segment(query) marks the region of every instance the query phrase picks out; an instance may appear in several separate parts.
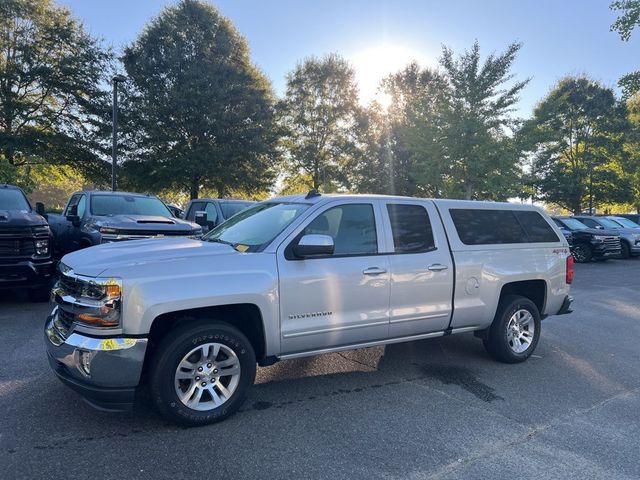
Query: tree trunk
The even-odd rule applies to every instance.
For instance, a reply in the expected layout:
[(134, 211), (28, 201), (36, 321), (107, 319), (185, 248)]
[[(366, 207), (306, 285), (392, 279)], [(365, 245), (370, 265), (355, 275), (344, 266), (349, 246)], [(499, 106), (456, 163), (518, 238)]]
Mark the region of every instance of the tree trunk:
[(190, 196), (191, 200), (197, 199), (199, 194), (199, 179), (197, 178), (192, 178), (190, 186)]
[(465, 184), (465, 198), (466, 200), (470, 200), (472, 199), (473, 191), (473, 185), (469, 182)]

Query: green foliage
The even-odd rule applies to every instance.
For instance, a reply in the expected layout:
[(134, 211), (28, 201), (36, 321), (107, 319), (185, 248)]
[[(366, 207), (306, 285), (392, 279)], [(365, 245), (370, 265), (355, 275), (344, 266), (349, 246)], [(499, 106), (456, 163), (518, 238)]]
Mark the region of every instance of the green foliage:
[(57, 7), (50, 0), (3, 0), (0, 4), (0, 171), (2, 176), (27, 174), (25, 166), (42, 163), (72, 164), (88, 173), (100, 173), (104, 165), (101, 159), (101, 136), (104, 126), (104, 108), (105, 94), (100, 88), (111, 57), (83, 28), (66, 8)]
[(233, 189), (249, 193), (265, 190), (272, 183), (276, 139), (274, 100), (268, 80), (250, 61), (247, 43), (230, 22), (208, 3), (195, 0), (184, 0), (175, 5), (168, 7), (148, 25), (138, 39), (125, 50), (123, 62), (130, 81), (123, 107), (123, 125), (125, 137), (132, 143), (129, 147), (130, 160), (123, 167), (125, 185), (156, 191), (170, 188), (190, 193), (191, 198), (197, 198), (200, 188), (212, 189), (220, 196), (226, 196)]
[(515, 124), (511, 116), (520, 93), (530, 80), (517, 81), (507, 85), (514, 78), (510, 71), (522, 44), (512, 43), (502, 55), (490, 54), (481, 65), (479, 43), (475, 42), (471, 49), (455, 59), (451, 49), (444, 48), (441, 63), (451, 84), (451, 97), (445, 138), (446, 154), (450, 167), (447, 173), (460, 191), (457, 196), (462, 195), (467, 199), (479, 198), (486, 199), (505, 199), (512, 195), (517, 182), (517, 157), (515, 145), (509, 135)]
[[(620, 11), (621, 15), (614, 22), (611, 27), (611, 31), (617, 31), (623, 41), (629, 41), (633, 30), (640, 25), (640, 0), (616, 0), (609, 5), (612, 10)], [(623, 90), (624, 97), (627, 98), (640, 91), (640, 71), (636, 71), (623, 76), (620, 80), (619, 83)]]
[(629, 199), (629, 184), (624, 172), (624, 155), (623, 148), (624, 134), (627, 128), (625, 106), (617, 101), (612, 90), (584, 77), (567, 77), (558, 84), (535, 109), (533, 118), (524, 125), (520, 133), (520, 139), (531, 154), (531, 174), (540, 200), (556, 204), (577, 214), (582, 213), (586, 206), (593, 207), (607, 203), (624, 202)]
[(348, 171), (360, 154), (359, 147), (359, 135), (361, 131), (361, 111), (358, 101), (358, 93), (353, 69), (346, 60), (335, 54), (331, 54), (321, 58), (311, 57), (304, 60), (287, 76), (287, 87), (285, 97), (280, 104), (280, 121), (284, 131), (282, 145), (285, 161), (285, 168), (290, 174), (308, 176), (310, 188), (317, 188), (333, 183), (346, 186), (348, 182)]
[(625, 149), (627, 163), (626, 170), (632, 193), (630, 203), (636, 212), (640, 212), (640, 93), (638, 93), (627, 101), (628, 119), (630, 125), (630, 129), (626, 136)]

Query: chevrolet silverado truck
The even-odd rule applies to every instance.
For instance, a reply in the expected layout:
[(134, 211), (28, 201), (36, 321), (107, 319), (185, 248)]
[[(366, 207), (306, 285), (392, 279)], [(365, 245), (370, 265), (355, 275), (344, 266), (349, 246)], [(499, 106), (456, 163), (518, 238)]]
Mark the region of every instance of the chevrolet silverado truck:
[(55, 271), (51, 253), (51, 235), (47, 221), (44, 217), (44, 206), (39, 203), (36, 210), (33, 209), (25, 194), (19, 187), (4, 184), (0, 186), (0, 289), (26, 289), (30, 300), (35, 301), (48, 301)]
[(60, 281), (53, 291), (56, 306), (46, 321), (44, 336), (50, 365), (58, 377), (96, 407), (116, 410), (129, 408), (137, 388), (146, 386), (157, 409), (168, 419), (188, 426), (217, 422), (237, 411), (254, 380), (256, 365), (326, 353), (470, 332), (481, 338), (489, 355), (505, 363), (523, 362), (533, 353), (540, 338), (542, 318), (571, 312), (570, 286), (573, 276), (573, 260), (564, 236), (544, 212), (532, 205), (376, 196), (321, 195), (313, 191), (306, 195), (276, 198), (255, 205), (229, 219), (198, 240), (177, 238), (108, 244), (66, 255), (60, 265)]
[(163, 202), (155, 196), (135, 193), (99, 191), (83, 191), (72, 194), (62, 215), (48, 214), (49, 224), (54, 236), (56, 257), (59, 258), (65, 254), (80, 249), (99, 244), (168, 236), (191, 236), (196, 237), (202, 235), (202, 228), (194, 223), (175, 218)]

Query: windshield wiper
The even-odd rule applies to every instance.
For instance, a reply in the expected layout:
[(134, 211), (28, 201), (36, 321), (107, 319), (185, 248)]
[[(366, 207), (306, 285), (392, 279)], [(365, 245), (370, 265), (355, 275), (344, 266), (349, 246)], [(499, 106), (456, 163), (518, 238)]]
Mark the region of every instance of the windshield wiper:
[(210, 239), (206, 239), (206, 241), (224, 244), (231, 246), (233, 247), (231, 248), (235, 248), (237, 244), (223, 240), (219, 238), (212, 238)]

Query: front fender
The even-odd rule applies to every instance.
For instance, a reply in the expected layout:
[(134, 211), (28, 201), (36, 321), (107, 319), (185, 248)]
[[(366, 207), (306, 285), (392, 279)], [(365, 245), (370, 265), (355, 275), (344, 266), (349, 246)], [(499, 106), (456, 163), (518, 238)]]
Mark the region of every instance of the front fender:
[[(201, 272), (188, 274), (168, 273), (140, 278), (128, 286), (126, 280), (123, 286), (123, 334), (128, 335), (148, 335), (154, 320), (163, 314), (186, 311), (193, 309), (238, 304), (251, 304), (257, 306), (261, 314), (265, 336), (266, 355), (278, 354), (280, 348), (278, 279), (276, 270), (268, 268), (247, 269), (237, 266), (229, 269), (220, 268), (213, 272)], [(273, 257), (271, 254), (263, 257)]]

